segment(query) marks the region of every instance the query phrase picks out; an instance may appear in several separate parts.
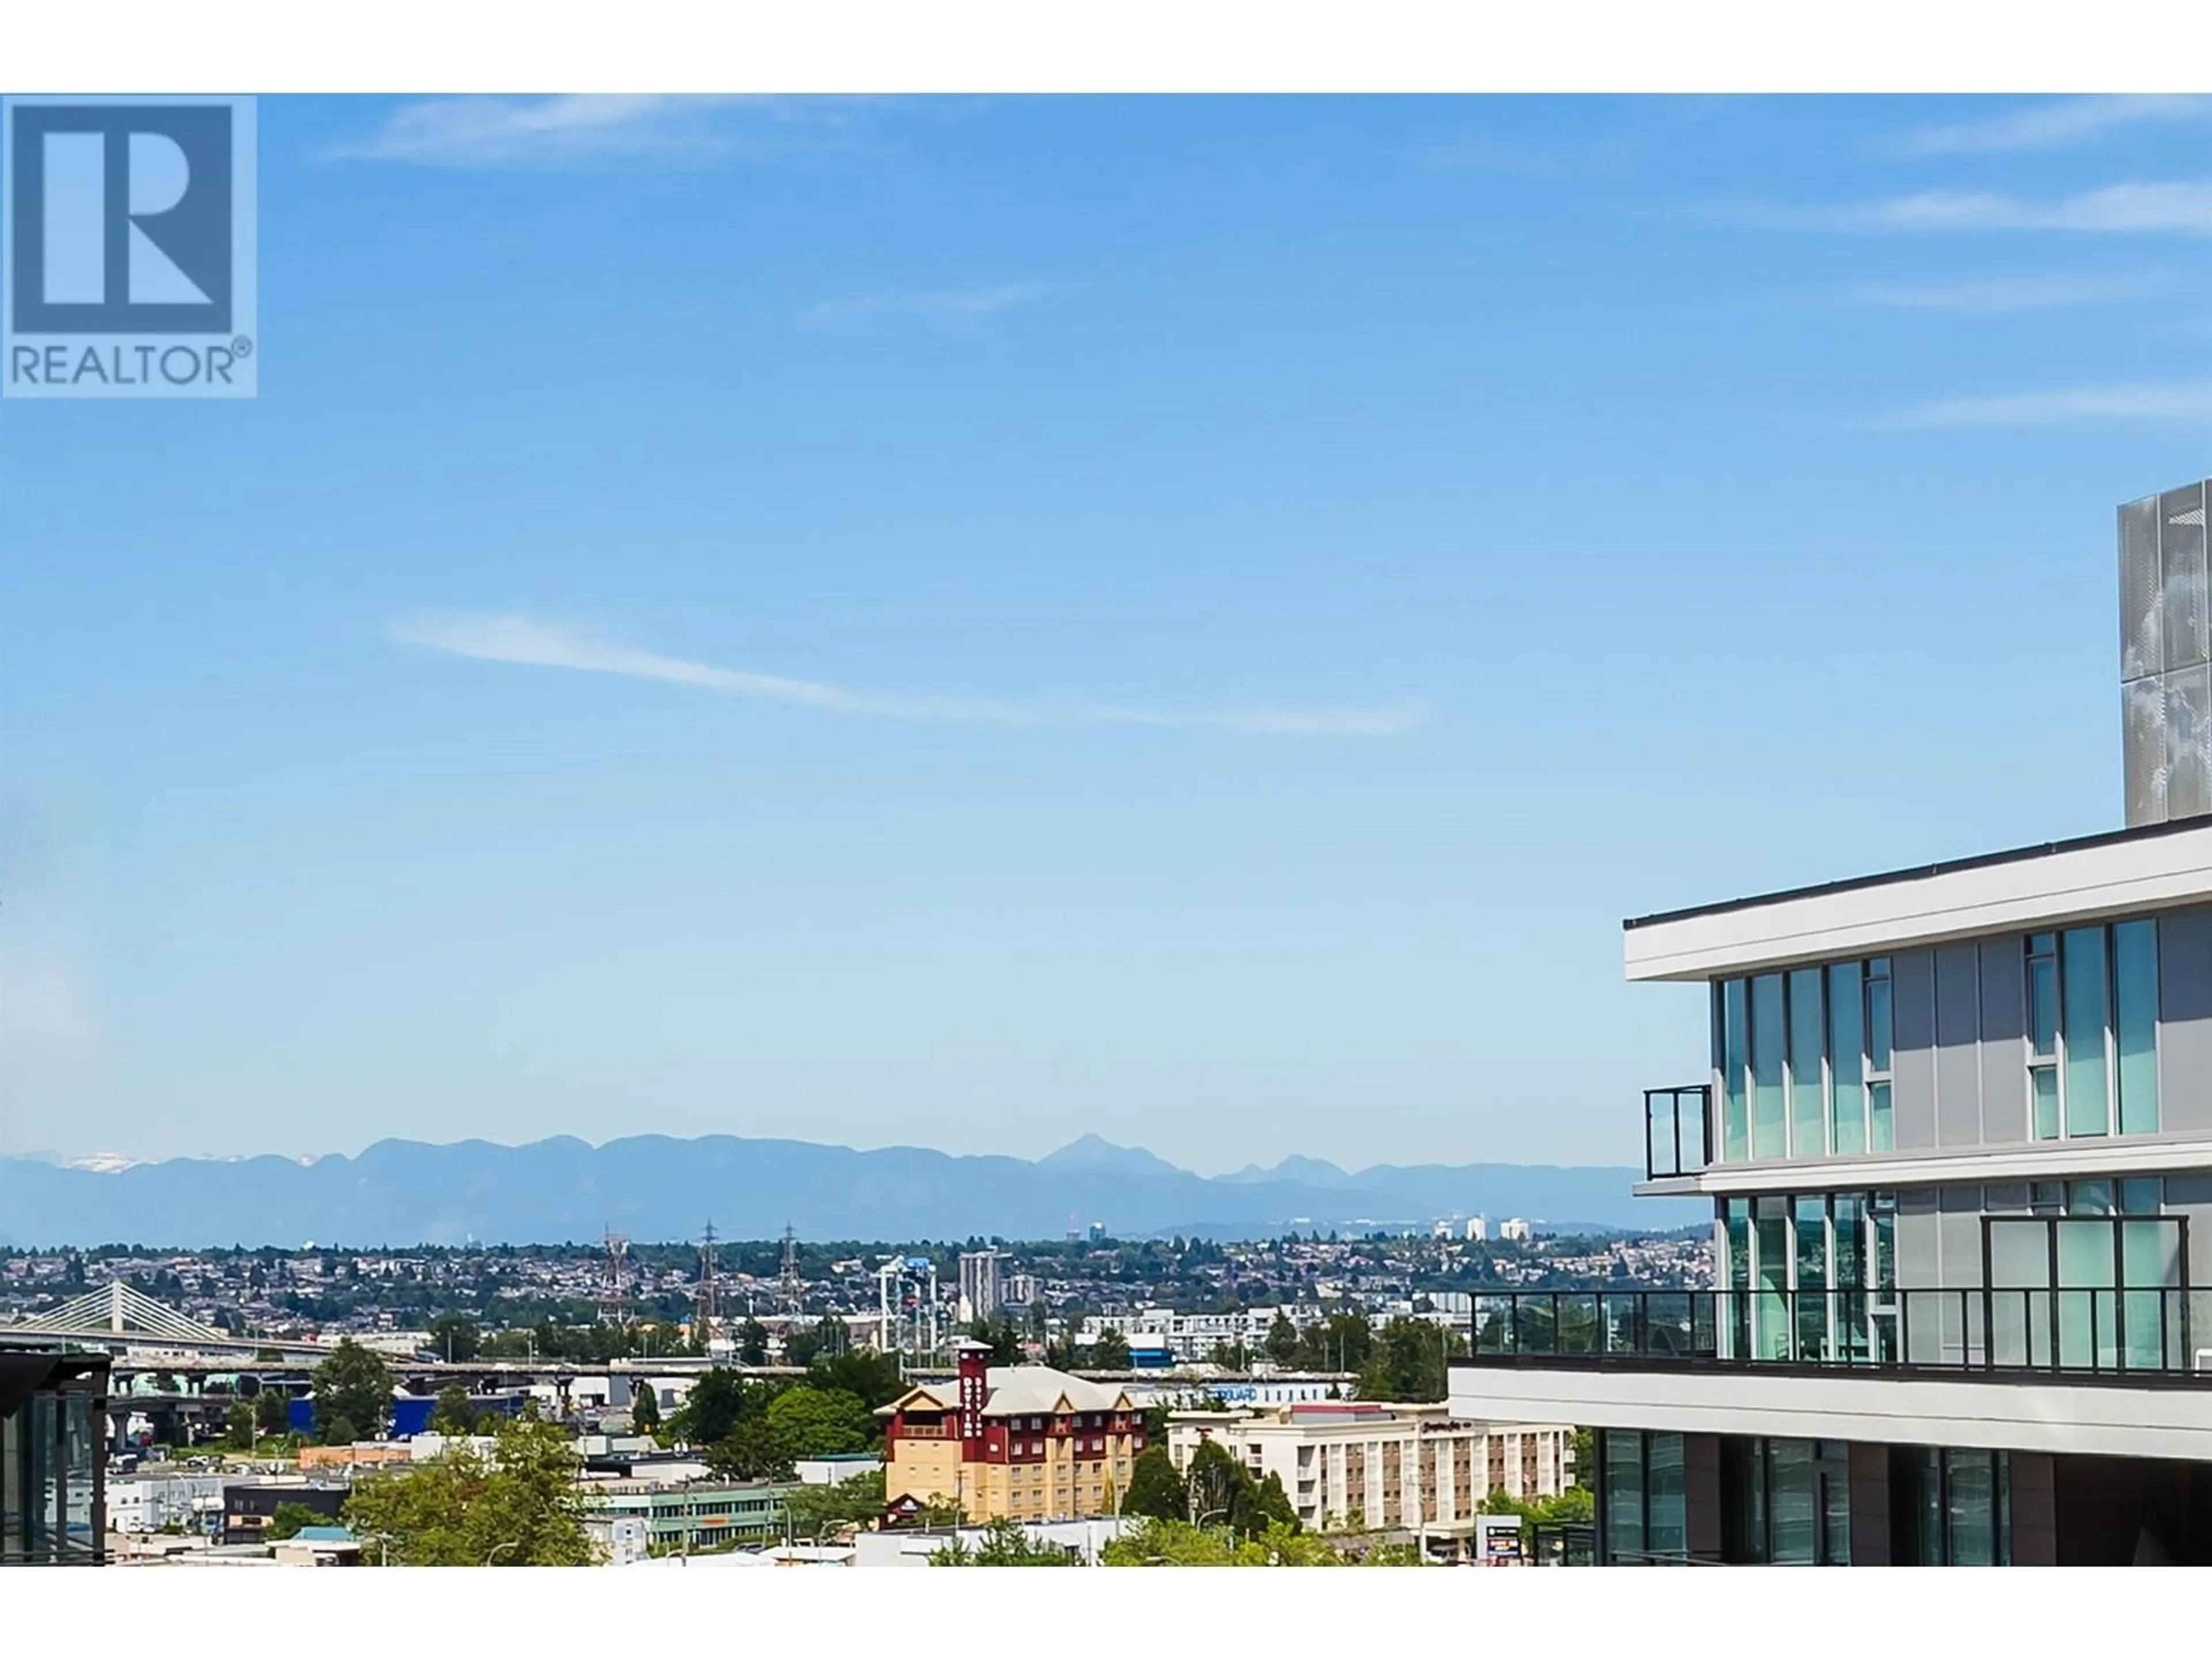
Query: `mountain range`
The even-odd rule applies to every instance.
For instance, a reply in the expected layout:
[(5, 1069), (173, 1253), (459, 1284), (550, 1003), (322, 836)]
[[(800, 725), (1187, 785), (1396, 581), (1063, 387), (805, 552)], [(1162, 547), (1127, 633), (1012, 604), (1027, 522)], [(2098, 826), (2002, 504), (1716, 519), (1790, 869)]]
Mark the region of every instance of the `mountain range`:
[(182, 1247), (317, 1243), (355, 1246), (589, 1241), (612, 1229), (644, 1242), (691, 1238), (710, 1218), (724, 1237), (771, 1237), (788, 1224), (805, 1237), (862, 1241), (1054, 1237), (1097, 1221), (1115, 1236), (1263, 1237), (1290, 1231), (1426, 1228), (1435, 1218), (1482, 1214), (1559, 1228), (1662, 1230), (1695, 1224), (1711, 1210), (1690, 1200), (1630, 1198), (1638, 1169), (1498, 1164), (1375, 1166), (1353, 1172), (1304, 1157), (1212, 1179), (1090, 1134), (1037, 1161), (899, 1147), (862, 1150), (793, 1140), (715, 1135), (688, 1139), (645, 1134), (596, 1146), (567, 1136), (513, 1147), (477, 1139), (440, 1145), (388, 1139), (354, 1156), (179, 1158), (140, 1164), (111, 1154), (66, 1163), (40, 1157), (0, 1158), (0, 1242), (21, 1247), (130, 1243)]

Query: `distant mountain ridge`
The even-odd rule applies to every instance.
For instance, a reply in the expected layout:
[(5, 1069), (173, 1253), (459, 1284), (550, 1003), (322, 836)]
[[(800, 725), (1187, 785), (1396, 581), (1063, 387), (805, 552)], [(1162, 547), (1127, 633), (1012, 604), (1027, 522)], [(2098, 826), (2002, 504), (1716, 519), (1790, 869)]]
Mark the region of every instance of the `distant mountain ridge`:
[(1098, 1222), (1122, 1237), (1194, 1231), (1212, 1237), (1261, 1237), (1289, 1231), (1425, 1228), (1436, 1218), (1482, 1213), (1558, 1224), (1664, 1230), (1705, 1218), (1710, 1209), (1690, 1200), (1631, 1199), (1638, 1169), (1495, 1164), (1376, 1166), (1350, 1174), (1322, 1161), (1299, 1158), (1218, 1178), (1202, 1177), (1151, 1154), (1089, 1134), (1039, 1161), (892, 1146), (866, 1151), (787, 1139), (641, 1135), (595, 1146), (565, 1135), (515, 1147), (476, 1139), (441, 1145), (386, 1139), (352, 1157), (176, 1159), (138, 1164), (109, 1155), (91, 1168), (24, 1158), (0, 1158), (0, 1241), (20, 1247), (121, 1242), (180, 1246), (582, 1242), (615, 1227), (641, 1241), (690, 1238), (710, 1218), (724, 1237), (770, 1237), (788, 1223), (806, 1238), (865, 1240), (1059, 1237), (1069, 1225)]

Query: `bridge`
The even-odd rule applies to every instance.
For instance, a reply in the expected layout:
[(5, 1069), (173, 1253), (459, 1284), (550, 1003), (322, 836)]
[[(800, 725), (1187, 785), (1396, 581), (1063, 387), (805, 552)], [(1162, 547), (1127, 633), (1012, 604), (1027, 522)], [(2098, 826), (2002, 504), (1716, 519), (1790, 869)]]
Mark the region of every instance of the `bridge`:
[(0, 1346), (49, 1346), (58, 1344), (105, 1349), (120, 1358), (158, 1358), (163, 1368), (175, 1370), (198, 1361), (235, 1355), (247, 1358), (274, 1353), (285, 1359), (327, 1358), (331, 1345), (293, 1339), (241, 1337), (195, 1320), (117, 1279), (45, 1312), (0, 1326)]

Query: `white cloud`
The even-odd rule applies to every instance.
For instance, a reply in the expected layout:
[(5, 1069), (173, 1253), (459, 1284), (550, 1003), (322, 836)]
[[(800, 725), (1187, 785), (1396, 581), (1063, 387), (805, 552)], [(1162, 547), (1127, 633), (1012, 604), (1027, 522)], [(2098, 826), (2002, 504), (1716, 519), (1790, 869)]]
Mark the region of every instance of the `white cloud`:
[(2059, 146), (2093, 137), (2120, 127), (2152, 123), (2174, 123), (2212, 118), (2212, 99), (2197, 95), (2135, 95), (2071, 98), (2042, 103), (1986, 118), (1923, 129), (1903, 136), (1892, 148), (1916, 155), (1997, 153)]
[(1391, 736), (1423, 725), (1428, 710), (1417, 701), (1388, 706), (1330, 708), (1262, 708), (1212, 712), (1151, 710), (1082, 700), (1054, 703), (1008, 701), (932, 693), (886, 693), (690, 661), (617, 643), (586, 629), (516, 616), (424, 617), (395, 625), (390, 632), (398, 641), (466, 658), (641, 678), (840, 714), (915, 722), (985, 725), (1018, 730), (1073, 729), (1127, 726), (1311, 736)]
[(1983, 427), (2045, 427), (2096, 421), (2212, 422), (2212, 380), (2071, 388), (1940, 400), (1885, 417), (1877, 423), (1890, 428), (1921, 429)]
[(809, 308), (800, 319), (809, 326), (829, 326), (889, 316), (911, 316), (956, 320), (973, 320), (1038, 299), (1045, 290), (1035, 283), (1018, 283), (983, 289), (925, 293), (882, 294), (855, 300), (823, 301)]
[(2212, 235), (2212, 181), (2124, 183), (2044, 202), (1996, 193), (1933, 191), (1856, 204), (1812, 208), (1751, 206), (1729, 210), (1728, 216), (1747, 222), (1788, 229), (1847, 233), (2008, 231), (2054, 231), (2100, 234), (2153, 233)]
[[(456, 97), (409, 102), (393, 110), (376, 131), (326, 151), (328, 159), (380, 161), (463, 168), (559, 166), (623, 159), (700, 157), (787, 149), (836, 135), (844, 125), (847, 106), (836, 100), (793, 100), (769, 98), (569, 95), (530, 99)], [(733, 119), (739, 111), (750, 118), (739, 125)]]
[(2170, 274), (2160, 270), (2133, 273), (2029, 273), (1971, 277), (1948, 282), (1863, 283), (1844, 292), (1848, 303), (1866, 307), (1972, 314), (1996, 314), (2124, 303), (2152, 297), (2169, 287)]

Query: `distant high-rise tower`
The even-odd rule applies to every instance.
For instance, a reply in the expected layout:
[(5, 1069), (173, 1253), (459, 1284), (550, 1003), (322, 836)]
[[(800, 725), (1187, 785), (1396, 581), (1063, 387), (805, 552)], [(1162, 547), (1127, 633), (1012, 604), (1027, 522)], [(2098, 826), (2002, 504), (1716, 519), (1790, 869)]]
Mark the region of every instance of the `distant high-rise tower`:
[(991, 1320), (996, 1314), (1001, 1303), (998, 1251), (988, 1249), (980, 1251), (963, 1253), (959, 1259), (959, 1294), (969, 1319), (975, 1321)]
[(2208, 617), (2206, 483), (2202, 482), (2128, 503), (2118, 509), (2125, 820), (2130, 828), (2212, 813), (2212, 617)]

